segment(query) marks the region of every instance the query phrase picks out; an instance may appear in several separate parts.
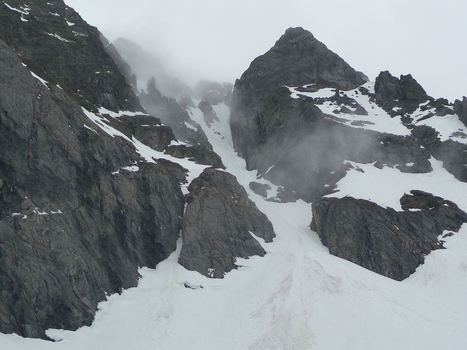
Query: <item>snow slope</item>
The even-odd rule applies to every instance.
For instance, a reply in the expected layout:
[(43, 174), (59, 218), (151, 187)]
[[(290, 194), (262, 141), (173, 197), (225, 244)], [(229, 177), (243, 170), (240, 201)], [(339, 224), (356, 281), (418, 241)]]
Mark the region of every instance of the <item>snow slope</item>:
[[(238, 157), (233, 149), (228, 121), (229, 111), (225, 105), (213, 106), (220, 120), (206, 127), (200, 110), (193, 109), (192, 118), (202, 125), (216, 152), (221, 156), (228, 171), (234, 174), (256, 204), (271, 219), (277, 235), (273, 243), (265, 244), (266, 256), (238, 260), (240, 268), (229, 273), (221, 280), (207, 278), (195, 272), (187, 271), (177, 263), (181, 242), (175, 252), (153, 270), (145, 268), (140, 269), (142, 277), (137, 288), (126, 290), (120, 295), (113, 295), (100, 305), (93, 325), (75, 331), (49, 330), (48, 334), (56, 343), (24, 338), (14, 335), (0, 335), (0, 349), (220, 349), (467, 349), (467, 302), (464, 296), (467, 283), (467, 225), (447, 241), (447, 249), (432, 252), (414, 275), (402, 282), (393, 281), (329, 254), (309, 225), (311, 221), (311, 206), (301, 201), (284, 204), (268, 202), (250, 190), (247, 183), (257, 178), (255, 172), (246, 171), (244, 160)], [(462, 209), (467, 210), (467, 199), (463, 198), (466, 187), (444, 171), (438, 162), (432, 160), (434, 171), (428, 175), (404, 174), (389, 168), (377, 169), (370, 165), (357, 164), (366, 172), (350, 172), (339, 184), (339, 196), (349, 195), (373, 200), (382, 205), (398, 208), (398, 198), (410, 189), (422, 189), (455, 201)], [(133, 141), (146, 159), (171, 158)], [(190, 179), (198, 175), (203, 167), (184, 160), (182, 166), (190, 170)], [(362, 189), (356, 183), (366, 183)]]

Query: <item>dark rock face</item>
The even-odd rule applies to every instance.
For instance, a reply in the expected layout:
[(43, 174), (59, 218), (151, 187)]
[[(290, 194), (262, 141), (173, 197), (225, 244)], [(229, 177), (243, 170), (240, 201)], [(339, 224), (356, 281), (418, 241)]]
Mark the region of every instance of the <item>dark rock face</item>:
[(438, 209), (444, 206), (452, 207), (453, 208), (457, 208), (456, 204), (450, 201), (445, 200), (442, 198), (426, 192), (418, 190), (412, 190), (411, 195), (405, 194), (401, 197), (400, 201), (402, 209), (406, 211), (407, 210), (415, 209), (424, 210)]
[(312, 206), (313, 218), (311, 228), (317, 232), (323, 244), (328, 247), (331, 254), (350, 261), (377, 273), (396, 280), (403, 280), (413, 273), (418, 266), (424, 262), (424, 256), (434, 249), (442, 248), (442, 242), (438, 242), (438, 237), (445, 230), (457, 231), (463, 223), (467, 222), (467, 214), (461, 210), (453, 203), (420, 191), (412, 191), (412, 196), (406, 195), (400, 199), (403, 207), (409, 209), (421, 209), (413, 213), (409, 211), (397, 212), (391, 208), (386, 209), (368, 201), (346, 197), (341, 199), (331, 198), (322, 198), (315, 201)]
[(204, 120), (207, 125), (211, 125), (214, 121), (218, 121), (219, 119), (216, 114), (212, 106), (207, 100), (203, 100), (198, 104), (198, 108), (202, 111), (204, 116)]
[[(22, 65), (16, 53), (0, 39), (0, 159), (0, 331), (6, 333), (14, 332), (27, 337), (45, 337), (44, 330), (48, 328), (74, 329), (91, 323), (99, 301), (105, 300), (105, 293), (114, 293), (137, 284), (139, 266), (154, 267), (174, 250), (181, 226), (185, 200), (180, 188), (180, 183), (186, 181), (185, 170), (176, 164), (164, 161), (153, 164), (142, 163), (132, 144), (121, 137), (111, 137), (86, 117), (76, 101), (81, 102), (74, 90), (87, 75), (83, 67), (77, 67), (76, 77), (67, 76), (70, 72), (58, 62), (54, 65), (48, 59), (59, 48), (61, 41), (54, 37), (59, 46), (51, 48), (52, 54), (40, 52), (42, 46), (48, 48), (49, 38), (41, 38), (37, 47), (30, 40), (48, 29), (43, 27), (39, 2), (31, 6), (30, 22), (39, 21), (36, 28), (21, 23), (20, 14), (0, 6), (2, 32), (15, 21), (24, 26), (17, 38), (10, 38), (14, 48), (27, 60), (28, 68)], [(116, 109), (138, 107), (138, 103), (131, 102), (130, 87), (119, 89), (125, 80), (117, 70), (110, 70), (109, 79), (97, 77), (95, 88), (83, 89), (83, 95), (98, 106)], [(65, 58), (74, 53), (78, 58), (90, 53), (95, 44), (92, 30), (85, 32), (84, 22), (80, 22), (62, 2), (57, 11), (65, 14), (90, 41), (78, 46), (82, 53), (64, 51)], [(99, 41), (100, 50), (107, 58), (93, 56), (91, 64), (85, 60), (95, 74), (95, 65), (102, 63), (104, 68), (113, 69), (107, 61), (108, 57)], [(48, 88), (32, 75), (28, 69), (34, 67), (49, 81)], [(57, 19), (63, 26), (67, 25), (63, 17)], [(11, 6), (24, 6), (12, 0)], [(81, 36), (68, 38), (80, 42)], [(103, 83), (102, 90), (95, 91)]]
[(244, 188), (238, 184), (234, 176), (223, 171), (208, 168), (188, 186), (190, 192), (187, 196), (187, 204), (182, 231), (183, 244), (179, 259), (179, 263), (189, 270), (194, 270), (209, 277), (222, 278), (225, 273), (237, 267), (235, 263), (237, 257), (246, 258), (255, 255), (264, 256), (265, 251), (251, 233), (262, 238), (267, 242), (271, 242), (275, 235), (272, 225), (264, 214), (259, 211), (253, 202), (249, 200)]
[[(334, 116), (324, 114), (316, 105), (324, 103), (326, 99), (301, 98), (297, 99), (291, 98), (290, 91), (285, 86), (299, 86), (299, 91), (313, 91), (325, 87), (335, 88), (335, 95), (328, 99), (342, 106), (341, 113), (348, 106), (354, 110), (353, 114), (364, 115), (369, 113), (353, 99), (341, 93), (341, 89), (357, 88), (365, 80), (343, 60), (315, 39), (312, 34), (300, 28), (288, 30), (270, 51), (254, 60), (249, 68), (235, 84), (231, 116), (232, 135), (235, 148), (246, 160), (248, 169), (258, 169), (259, 174), (276, 184), (284, 187), (287, 192), (295, 192), (297, 197), (309, 201), (334, 191), (337, 182), (345, 176), (348, 167), (345, 160), (363, 163), (377, 162), (377, 164), (395, 167), (404, 172), (418, 173), (432, 171), (429, 161), (430, 154), (411, 138), (359, 129), (344, 125)], [(412, 99), (418, 99), (416, 82), (404, 77), (402, 85)]]
[[(160, 119), (147, 115), (140, 115), (132, 116), (124, 115), (117, 118), (107, 117), (108, 123), (112, 127), (126, 135), (128, 138), (136, 137), (139, 141), (153, 149), (162, 152), (168, 148), (172, 141), (177, 141), (171, 128), (161, 124)], [(105, 113), (101, 113), (105, 116)]]
[(443, 167), (452, 174), (460, 181), (467, 182), (467, 145), (451, 140), (441, 141), (438, 136), (439, 134), (436, 130), (428, 126), (417, 126), (412, 130), (412, 134), (417, 141), (424, 147), (437, 159), (443, 161)]
[(25, 8), (28, 15), (12, 10), (2, 3), (0, 7), (0, 39), (4, 40), (10, 48), (20, 55), (23, 63), (27, 65), (29, 69), (45, 80), (52, 86), (58, 85), (63, 88), (67, 95), (89, 110), (102, 106), (113, 111), (122, 110), (143, 111), (131, 88), (126, 82), (113, 59), (107, 54), (101, 40), (101, 35), (97, 29), (88, 25), (74, 10), (65, 5), (63, 1), (59, 0), (49, 4), (45, 1), (26, 1), (10, 0), (7, 5), (16, 9)]
[(411, 113), (415, 111), (421, 103), (431, 99), (426, 93), (425, 91), (411, 75), (402, 75), (399, 79), (391, 75), (387, 70), (379, 74), (375, 81), (375, 88), (376, 102), (389, 113), (396, 107), (400, 108), (400, 113)]
[(261, 195), (261, 196), (266, 198), (268, 190), (271, 190), (271, 186), (267, 184), (263, 184), (256, 182), (250, 182), (249, 185), (250, 189), (254, 191), (256, 194)]
[(467, 97), (464, 96), (462, 100), (463, 101), (457, 100), (454, 103), (454, 109), (457, 114), (458, 115), (460, 120), (463, 124), (467, 126)]
[(198, 145), (193, 146), (179, 145), (172, 145), (168, 146), (165, 153), (169, 154), (177, 158), (187, 158), (193, 161), (198, 164), (206, 165), (210, 165), (217, 168), (225, 169), (224, 165), (221, 158), (214, 152), (210, 150), (205, 147)]

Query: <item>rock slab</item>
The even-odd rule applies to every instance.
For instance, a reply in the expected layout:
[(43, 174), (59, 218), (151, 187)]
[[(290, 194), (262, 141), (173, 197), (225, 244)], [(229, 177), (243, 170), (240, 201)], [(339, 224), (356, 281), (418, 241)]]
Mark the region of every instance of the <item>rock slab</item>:
[(187, 206), (184, 218), (182, 232), (183, 244), (178, 262), (189, 270), (197, 271), (206, 276), (216, 278), (222, 278), (227, 271), (237, 268), (236, 258), (247, 258), (254, 255), (264, 256), (265, 252), (260, 243), (252, 235), (262, 238), (266, 242), (271, 242), (275, 236), (272, 225), (268, 219), (248, 197), (246, 192), (233, 175), (223, 171), (208, 167), (199, 177), (192, 181), (188, 188), (190, 192), (187, 196)]
[[(400, 281), (412, 274), (418, 266), (424, 262), (424, 256), (429, 254), (432, 250), (442, 248), (442, 243), (438, 239), (444, 230), (458, 231), (461, 225), (467, 221), (467, 214), (459, 209), (454, 203), (421, 191), (413, 191), (411, 195), (404, 195), (401, 199), (401, 204), (406, 211), (398, 212), (390, 208), (383, 208), (370, 201), (348, 197), (340, 199), (334, 198), (322, 198), (312, 203), (313, 220), (311, 226), (312, 230), (316, 231), (324, 245), (328, 247), (330, 253), (341, 258), (345, 259), (384, 276)], [(408, 211), (414, 208), (418, 211)]]

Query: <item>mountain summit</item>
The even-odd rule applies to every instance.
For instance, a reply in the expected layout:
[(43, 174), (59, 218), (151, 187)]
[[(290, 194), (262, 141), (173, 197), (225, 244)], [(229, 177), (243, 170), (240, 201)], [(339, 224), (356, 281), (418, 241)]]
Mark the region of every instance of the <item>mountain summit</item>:
[(267, 86), (275, 86), (279, 83), (290, 86), (297, 86), (314, 83), (324, 87), (330, 87), (348, 90), (358, 87), (365, 82), (362, 76), (351, 67), (341, 58), (319, 41), (308, 31), (300, 27), (288, 29), (269, 51), (253, 60), (249, 68), (241, 77), (237, 83), (237, 89), (248, 86), (252, 86), (266, 88), (265, 94), (271, 92)]

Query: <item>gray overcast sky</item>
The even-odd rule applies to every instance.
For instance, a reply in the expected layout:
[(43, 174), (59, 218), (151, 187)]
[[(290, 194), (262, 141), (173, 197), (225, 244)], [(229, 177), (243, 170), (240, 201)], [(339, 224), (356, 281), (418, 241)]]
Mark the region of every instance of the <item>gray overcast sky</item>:
[(381, 70), (389, 70), (393, 75), (412, 74), (432, 97), (445, 97), (452, 101), (467, 95), (467, 0), (300, 0), (290, 1), (266, 0), (65, 0), (67, 4), (76, 9), (87, 22), (98, 27), (111, 42), (121, 35), (138, 43), (146, 50), (157, 54), (168, 69), (191, 84), (200, 78), (234, 82), (248, 67), (251, 61), (268, 50), (288, 27), (303, 26), (356, 69), (362, 71), (374, 80)]

